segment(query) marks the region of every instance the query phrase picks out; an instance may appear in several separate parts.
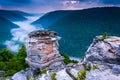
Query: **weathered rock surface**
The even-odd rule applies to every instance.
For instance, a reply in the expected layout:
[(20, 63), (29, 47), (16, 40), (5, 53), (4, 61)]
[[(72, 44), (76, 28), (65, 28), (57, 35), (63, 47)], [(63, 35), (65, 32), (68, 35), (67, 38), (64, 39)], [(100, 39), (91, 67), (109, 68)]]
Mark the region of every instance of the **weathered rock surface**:
[(0, 80), (12, 80), (11, 77), (12, 76), (7, 76), (9, 77), (0, 77)]
[(48, 67), (53, 70), (56, 71), (64, 68), (64, 64), (63, 62), (64, 58), (59, 54), (58, 47), (59, 49), (58, 40), (60, 39), (57, 35), (56, 37), (56, 32), (48, 30), (36, 30), (38, 31), (34, 31), (28, 34), (28, 37), (26, 39), (25, 44), (26, 42), (27, 52), (27, 56), (26, 61), (30, 67), (34, 72), (37, 71), (42, 70)]
[(119, 75), (112, 74), (110, 69), (108, 69), (103, 71), (101, 70), (92, 70), (88, 72), (87, 71), (86, 78), (85, 80), (120, 80), (120, 75), (118, 74)]
[(84, 63), (87, 64), (91, 65), (90, 66), (94, 65), (98, 65), (98, 69), (96, 70), (92, 70), (87, 72), (86, 79), (87, 80), (119, 80), (120, 78), (120, 37), (110, 36), (103, 41), (100, 40), (101, 36), (97, 36), (94, 40), (90, 47), (89, 48), (86, 53), (86, 55), (84, 59)]
[[(41, 60), (39, 63), (38, 59), (36, 59), (36, 57), (32, 58), (30, 58), (30, 56), (27, 58), (26, 59), (27, 63), (33, 66), (29, 66), (31, 67), (35, 67), (44, 66), (46, 67), (48, 66), (52, 69), (48, 70), (45, 74), (37, 75), (35, 78), (33, 75), (31, 68), (29, 70), (25, 71), (21, 71), (15, 74), (12, 78), (14, 80), (48, 80), (52, 80), (51, 75), (52, 72), (56, 72), (56, 76), (55, 76), (57, 80), (77, 80), (78, 74), (77, 74), (79, 70), (85, 70), (85, 65), (88, 65), (89, 68), (92, 68), (86, 72), (86, 76), (85, 80), (120, 80), (120, 37), (110, 36), (106, 38), (106, 39), (102, 41), (101, 38), (101, 36), (97, 36), (93, 41), (93, 42), (88, 49), (86, 53), (85, 57), (82, 61), (77, 64), (69, 64), (65, 66), (63, 66), (63, 63), (61, 63), (63, 59), (60, 55), (61, 54), (51, 54), (44, 56), (41, 58), (39, 59)], [(95, 65), (98, 67), (95, 69), (93, 69), (94, 64)], [(37, 60), (33, 60), (34, 58)]]

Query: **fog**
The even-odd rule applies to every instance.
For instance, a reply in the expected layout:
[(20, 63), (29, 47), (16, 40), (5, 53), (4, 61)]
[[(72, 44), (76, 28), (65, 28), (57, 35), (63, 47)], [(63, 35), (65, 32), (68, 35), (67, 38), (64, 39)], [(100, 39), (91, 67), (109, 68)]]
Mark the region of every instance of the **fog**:
[(20, 48), (21, 46), (20, 45), (21, 41), (23, 43), (26, 36), (27, 38), (27, 34), (32, 31), (39, 29), (43, 29), (42, 26), (37, 27), (33, 25), (29, 24), (32, 22), (38, 19), (39, 18), (41, 17), (39, 16), (33, 16), (29, 17), (25, 17), (29, 19), (25, 21), (13, 22), (13, 23), (18, 25), (20, 27), (11, 29), (11, 33), (13, 37), (12, 36), (11, 40), (6, 40), (4, 43), (8, 49), (9, 49), (14, 52), (17, 52)]

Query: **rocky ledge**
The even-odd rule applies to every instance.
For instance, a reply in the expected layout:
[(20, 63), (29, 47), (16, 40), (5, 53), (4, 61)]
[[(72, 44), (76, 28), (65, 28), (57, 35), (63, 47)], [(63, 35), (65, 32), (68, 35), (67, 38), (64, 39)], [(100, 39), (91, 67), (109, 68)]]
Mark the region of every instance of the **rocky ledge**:
[(83, 61), (84, 63), (89, 65), (90, 66), (97, 65), (98, 67), (99, 68), (95, 70), (91, 70), (87, 72), (86, 76), (86, 80), (120, 80), (120, 37), (112, 36), (110, 36), (105, 39), (101, 41), (102, 36), (97, 36), (93, 41), (93, 42), (88, 49), (86, 53), (86, 55)]
[(14, 80), (120, 80), (120, 37), (112, 36), (110, 36), (104, 39), (105, 40), (100, 39), (103, 37), (101, 36), (96, 36), (98, 37), (94, 38), (93, 42), (90, 46), (86, 52), (84, 59), (77, 64), (69, 64), (65, 66), (64, 65), (64, 69), (54, 72), (51, 71), (53, 70), (47, 70), (45, 73), (36, 75), (37, 76), (31, 76), (31, 70), (29, 69), (25, 71), (23, 71), (23, 70), (15, 74), (12, 78)]

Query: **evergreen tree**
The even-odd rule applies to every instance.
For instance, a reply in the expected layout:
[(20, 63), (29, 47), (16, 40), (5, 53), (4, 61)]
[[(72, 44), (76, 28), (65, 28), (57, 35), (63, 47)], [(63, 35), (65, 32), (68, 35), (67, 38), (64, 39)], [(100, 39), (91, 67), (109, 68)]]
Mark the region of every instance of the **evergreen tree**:
[(5, 72), (4, 76), (11, 76), (17, 72), (24, 69), (28, 67), (29, 66), (25, 63), (25, 59), (27, 55), (26, 50), (26, 48), (24, 44), (23, 44), (21, 48), (19, 49), (18, 54), (15, 54), (10, 51), (11, 50), (6, 49), (2, 49), (0, 52), (0, 70), (4, 70)]
[(13, 58), (14, 54), (11, 54), (13, 53), (9, 50), (5, 48), (6, 49), (2, 49), (0, 52), (0, 63), (1, 61), (4, 62), (8, 61)]
[(17, 56), (18, 61), (19, 60), (21, 64), (23, 64), (24, 67), (27, 67), (27, 64), (25, 63), (25, 59), (27, 56), (26, 48), (24, 44), (23, 44), (21, 48), (19, 50)]

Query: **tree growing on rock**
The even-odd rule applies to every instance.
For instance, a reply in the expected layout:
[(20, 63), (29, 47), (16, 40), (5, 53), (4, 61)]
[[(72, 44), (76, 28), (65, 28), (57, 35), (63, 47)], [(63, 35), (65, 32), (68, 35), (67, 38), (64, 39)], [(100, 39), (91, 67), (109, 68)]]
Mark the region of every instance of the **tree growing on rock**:
[(104, 41), (104, 38), (105, 40), (108, 36), (108, 33), (107, 32), (103, 32), (105, 33), (103, 34), (101, 39), (99, 40)]

